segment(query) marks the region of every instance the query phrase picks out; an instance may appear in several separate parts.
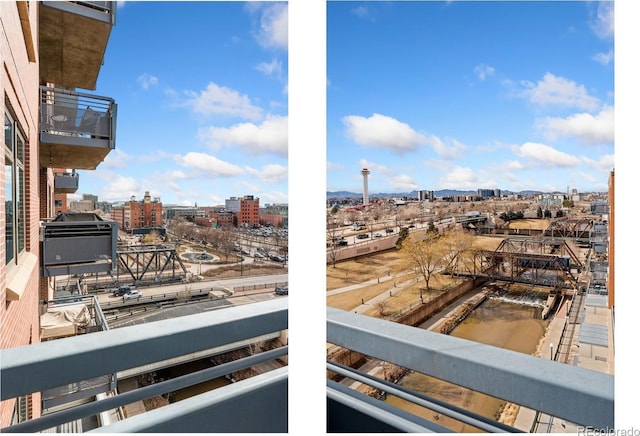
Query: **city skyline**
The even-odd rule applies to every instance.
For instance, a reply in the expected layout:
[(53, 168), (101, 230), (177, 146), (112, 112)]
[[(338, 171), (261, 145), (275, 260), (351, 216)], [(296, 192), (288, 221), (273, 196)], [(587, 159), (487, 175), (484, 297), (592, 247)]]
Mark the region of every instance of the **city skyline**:
[(362, 192), (361, 168), (369, 168), (369, 193), (427, 190), (494, 188), (516, 192), (526, 190), (565, 192), (568, 186), (582, 192), (605, 192), (608, 173), (614, 169), (614, 119), (613, 2), (328, 2), (327, 11), (327, 191)]
[(117, 16), (94, 94), (113, 97), (118, 106), (115, 150), (93, 171), (78, 170), (80, 183), (77, 193), (69, 196), (70, 200), (80, 199), (83, 193), (97, 195), (100, 201), (128, 201), (132, 194), (140, 198), (146, 190), (164, 203), (181, 205), (208, 204), (224, 204), (224, 198), (252, 193), (264, 203), (288, 203), (288, 5), (283, 2), (175, 2), (118, 2)]

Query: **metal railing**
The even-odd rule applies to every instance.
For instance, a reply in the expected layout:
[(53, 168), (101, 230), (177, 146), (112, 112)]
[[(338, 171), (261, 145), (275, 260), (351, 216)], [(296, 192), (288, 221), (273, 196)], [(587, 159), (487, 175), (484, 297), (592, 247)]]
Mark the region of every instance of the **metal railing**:
[[(526, 408), (560, 418), (580, 426), (596, 428), (614, 428), (614, 379), (612, 375), (572, 366), (475, 342), (332, 308), (327, 308), (327, 342), (387, 362), (519, 405)], [(350, 431), (353, 421), (370, 429), (391, 429), (398, 432), (417, 431), (439, 431), (440, 426), (385, 403), (328, 380), (328, 431)], [(511, 431), (494, 421), (443, 403), (437, 403), (438, 412), (475, 427), (480, 420), (485, 431)], [(340, 367), (329, 361), (327, 370), (367, 384), (384, 392), (401, 389), (382, 380), (366, 381), (361, 373), (350, 368)], [(405, 392), (406, 396), (418, 398), (417, 403), (434, 400), (415, 392)]]
[[(0, 350), (1, 401), (101, 376), (261, 336), (269, 333), (285, 331), (288, 327), (287, 298), (277, 299), (171, 319), (40, 343), (27, 346)], [(287, 432), (287, 405), (288, 375), (287, 366), (279, 368), (111, 424), (96, 430), (111, 432)], [(33, 420), (3, 428), (1, 432), (32, 432), (44, 430), (84, 417), (119, 408), (130, 403), (216, 378), (261, 363), (285, 357), (289, 348), (285, 345), (272, 350), (258, 353), (220, 365), (107, 398), (55, 412)]]
[(116, 105), (112, 98), (93, 95), (65, 89), (40, 86), (40, 127), (41, 135), (55, 135), (57, 142), (66, 143), (77, 143), (79, 138), (88, 138), (106, 140), (113, 143), (115, 136), (115, 127)]
[(117, 6), (117, 2), (113, 1), (44, 1), (41, 3), (45, 6), (61, 10), (67, 12), (72, 13), (115, 25)]

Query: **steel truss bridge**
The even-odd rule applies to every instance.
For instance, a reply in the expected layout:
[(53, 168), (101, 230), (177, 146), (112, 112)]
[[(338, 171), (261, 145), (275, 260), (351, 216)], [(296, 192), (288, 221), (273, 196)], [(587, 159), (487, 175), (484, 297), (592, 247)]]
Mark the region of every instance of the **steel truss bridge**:
[(509, 238), (502, 241), (495, 251), (485, 250), (478, 250), (477, 255), (481, 257), (482, 269), (491, 280), (496, 280), (514, 282), (568, 289), (574, 289), (578, 287), (578, 279), (572, 272), (572, 268), (582, 269), (582, 265), (577, 256), (562, 238)]
[(590, 218), (584, 218), (580, 219), (572, 218), (565, 218), (552, 221), (543, 234), (544, 236), (553, 237), (569, 237), (578, 239), (589, 240), (590, 234), (594, 227), (594, 220)]
[(118, 266), (118, 274), (122, 273), (130, 275), (135, 283), (140, 283), (144, 281), (157, 282), (164, 280), (178, 280), (187, 275), (187, 270), (174, 246), (166, 245), (135, 245), (133, 246), (122, 246), (117, 248)]

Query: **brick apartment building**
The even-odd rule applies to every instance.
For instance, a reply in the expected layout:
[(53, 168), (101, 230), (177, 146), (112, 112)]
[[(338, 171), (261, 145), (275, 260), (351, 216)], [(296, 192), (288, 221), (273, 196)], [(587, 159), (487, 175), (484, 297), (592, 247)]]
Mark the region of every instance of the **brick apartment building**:
[(152, 199), (148, 191), (146, 191), (142, 201), (136, 201), (133, 195), (130, 201), (126, 202), (121, 206), (114, 206), (111, 211), (111, 219), (115, 221), (122, 230), (127, 231), (142, 228), (151, 228), (162, 227), (163, 223), (162, 212), (162, 204), (158, 198)]
[[(64, 200), (57, 205), (55, 195), (73, 191), (78, 178), (62, 168), (93, 170), (115, 146), (113, 117), (115, 104), (112, 99), (85, 94), (76, 89), (95, 90), (99, 71), (102, 65), (107, 42), (114, 23), (115, 2), (103, 2), (95, 7), (72, 2), (2, 1), (0, 5), (0, 89), (5, 132), (3, 150), (5, 165), (4, 175), (0, 180), (0, 348), (6, 349), (40, 342), (40, 315), (46, 308), (46, 302), (53, 298), (56, 276), (43, 273), (43, 250), (40, 240), (41, 223), (50, 222), (56, 215), (56, 206), (64, 207)], [(37, 392), (0, 402), (0, 421), (3, 427), (42, 415), (41, 394)], [(89, 117), (87, 109), (89, 105), (96, 108)]]
[(250, 227), (252, 226), (256, 226), (260, 224), (260, 213), (259, 198), (255, 198), (251, 195), (247, 195), (242, 198), (240, 205), (240, 212), (238, 218), (238, 225), (241, 226), (245, 225)]
[(228, 214), (229, 212), (234, 214), (234, 225), (238, 227), (243, 226), (256, 226), (260, 224), (260, 209), (259, 198), (255, 197), (252, 195), (246, 195), (241, 198), (233, 197), (225, 200), (225, 210)]

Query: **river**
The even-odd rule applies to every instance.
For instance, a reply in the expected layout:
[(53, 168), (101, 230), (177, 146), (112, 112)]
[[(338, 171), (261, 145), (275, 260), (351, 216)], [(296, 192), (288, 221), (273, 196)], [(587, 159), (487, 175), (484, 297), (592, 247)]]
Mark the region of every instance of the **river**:
[[(528, 296), (489, 298), (477, 308), (461, 323), (451, 331), (449, 335), (527, 354), (534, 354), (542, 337), (544, 336), (548, 321), (540, 319), (543, 301), (542, 297), (528, 295)], [(411, 372), (400, 380), (398, 384), (412, 390), (456, 405), (484, 416), (497, 419), (504, 405), (504, 401), (457, 386), (419, 373)], [(459, 433), (468, 432), (479, 432), (476, 428), (468, 426), (446, 417), (442, 417), (429, 410), (390, 395), (386, 398), (387, 402)]]

